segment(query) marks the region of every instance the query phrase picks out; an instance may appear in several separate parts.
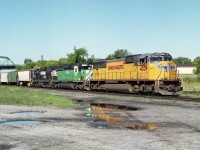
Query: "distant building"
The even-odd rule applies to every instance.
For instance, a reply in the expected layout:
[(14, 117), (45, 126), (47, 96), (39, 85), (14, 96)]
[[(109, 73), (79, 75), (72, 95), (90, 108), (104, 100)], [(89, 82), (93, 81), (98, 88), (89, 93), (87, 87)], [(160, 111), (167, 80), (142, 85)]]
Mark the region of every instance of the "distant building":
[(179, 73), (180, 74), (194, 74), (194, 72), (193, 72), (196, 68), (197, 67), (193, 64), (177, 64), (177, 70)]

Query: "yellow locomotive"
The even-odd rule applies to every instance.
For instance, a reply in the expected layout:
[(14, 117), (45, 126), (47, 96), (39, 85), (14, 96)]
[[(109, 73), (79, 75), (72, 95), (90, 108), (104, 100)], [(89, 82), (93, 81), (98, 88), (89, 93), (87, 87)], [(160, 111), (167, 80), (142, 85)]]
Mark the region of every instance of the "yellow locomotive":
[(176, 65), (172, 60), (172, 56), (167, 53), (153, 53), (149, 54), (143, 54), (133, 55), (127, 56), (123, 58), (108, 60), (104, 60), (93, 63), (93, 76), (90, 82), (90, 89), (107, 90), (113, 90), (117, 91), (124, 90), (128, 90), (135, 93), (156, 93), (164, 95), (179, 95), (182, 91), (181, 82), (178, 76)]

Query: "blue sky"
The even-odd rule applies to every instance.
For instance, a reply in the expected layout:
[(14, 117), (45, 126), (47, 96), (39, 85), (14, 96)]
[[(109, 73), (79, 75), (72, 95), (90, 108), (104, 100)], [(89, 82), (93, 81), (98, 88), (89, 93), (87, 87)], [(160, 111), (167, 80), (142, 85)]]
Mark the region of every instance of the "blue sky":
[(0, 55), (9, 57), (17, 64), (22, 64), (25, 58), (30, 58), (35, 61), (40, 59), (42, 54), (45, 59), (58, 59), (61, 57), (65, 57), (67, 53), (73, 52), (74, 45), (78, 48), (82, 47), (86, 47), (90, 55), (94, 54), (97, 58), (104, 58), (118, 49), (126, 49), (134, 54), (142, 53), (161, 52), (169, 52), (174, 57), (182, 56), (193, 59), (197, 56), (200, 56), (200, 0), (0, 0)]

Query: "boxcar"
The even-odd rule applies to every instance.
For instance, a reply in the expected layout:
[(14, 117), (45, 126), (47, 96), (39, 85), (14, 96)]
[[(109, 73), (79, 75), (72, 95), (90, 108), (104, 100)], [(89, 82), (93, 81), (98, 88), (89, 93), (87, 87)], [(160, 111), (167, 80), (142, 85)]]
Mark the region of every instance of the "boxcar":
[(8, 84), (17, 84), (17, 79), (18, 81), (17, 77), (18, 79), (17, 75), (18, 77), (18, 71), (10, 71), (12, 72), (8, 72)]
[(1, 84), (8, 84), (8, 73), (6, 71), (5, 73), (1, 73)]
[(33, 70), (27, 70), (23, 71), (19, 71), (18, 74), (18, 85), (31, 85), (32, 84), (33, 74)]

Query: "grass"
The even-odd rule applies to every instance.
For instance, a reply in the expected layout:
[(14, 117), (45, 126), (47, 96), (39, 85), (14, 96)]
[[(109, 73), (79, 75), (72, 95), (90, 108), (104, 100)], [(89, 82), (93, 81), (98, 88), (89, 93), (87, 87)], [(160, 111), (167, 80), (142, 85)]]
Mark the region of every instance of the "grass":
[[(197, 75), (193, 74), (189, 75), (180, 75), (180, 77), (182, 81), (182, 85), (185, 92), (181, 95), (185, 96), (188, 96), (193, 97), (200, 98), (200, 84), (199, 77)], [(192, 91), (194, 92), (191, 92)]]
[(197, 76), (197, 75), (192, 74), (190, 75), (180, 75), (180, 77), (182, 81), (182, 85), (184, 89), (184, 91), (200, 91), (200, 81), (198, 81)]
[(185, 92), (181, 95), (184, 96), (192, 97), (196, 98), (200, 98), (200, 91), (196, 92)]
[(62, 97), (49, 95), (42, 90), (40, 89), (32, 89), (23, 87), (9, 86), (0, 86), (0, 105), (17, 105), (36, 106), (48, 106), (67, 107), (74, 107), (78, 105), (76, 104), (72, 101)]

